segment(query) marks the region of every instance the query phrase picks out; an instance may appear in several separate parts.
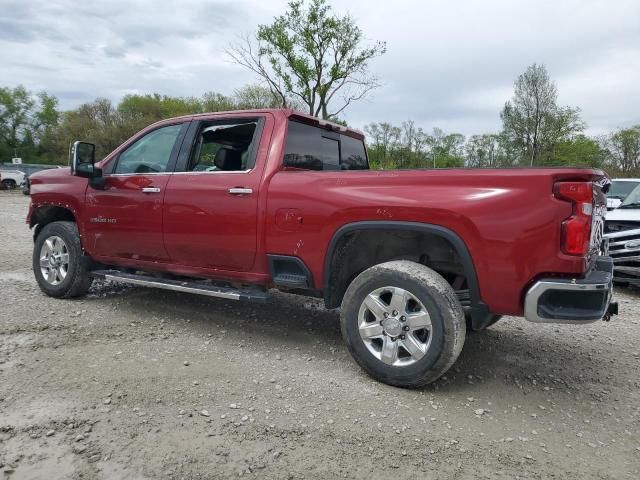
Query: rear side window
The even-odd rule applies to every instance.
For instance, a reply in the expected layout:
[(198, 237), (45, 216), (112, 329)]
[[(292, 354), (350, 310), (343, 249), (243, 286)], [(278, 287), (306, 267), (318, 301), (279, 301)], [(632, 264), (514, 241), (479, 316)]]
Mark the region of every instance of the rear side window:
[(284, 157), (284, 166), (293, 168), (311, 170), (336, 170), (367, 169), (368, 166), (363, 142), (354, 138), (328, 131), (309, 125), (289, 120), (286, 151)]
[(341, 168), (347, 170), (364, 170), (369, 169), (365, 150), (364, 142), (355, 138), (344, 135), (340, 135), (341, 153)]

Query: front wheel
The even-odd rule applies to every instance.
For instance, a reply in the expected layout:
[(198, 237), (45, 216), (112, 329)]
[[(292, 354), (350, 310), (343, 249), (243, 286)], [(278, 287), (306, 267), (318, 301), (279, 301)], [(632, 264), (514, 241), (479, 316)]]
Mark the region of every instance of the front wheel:
[(87, 260), (83, 254), (78, 230), (76, 223), (65, 221), (58, 221), (45, 225), (37, 236), (34, 246), (33, 257), (33, 269), (36, 280), (41, 290), (49, 296), (61, 298), (68, 298), (82, 296), (88, 291), (92, 281), (87, 264)]
[(453, 289), (443, 277), (426, 266), (410, 261), (391, 261), (371, 267), (356, 277), (346, 291), (342, 304), (341, 321), (342, 334), (354, 359), (368, 374), (378, 380), (391, 385), (410, 388), (422, 386), (437, 380), (453, 365), (459, 355), (465, 340), (466, 326), (463, 310)]

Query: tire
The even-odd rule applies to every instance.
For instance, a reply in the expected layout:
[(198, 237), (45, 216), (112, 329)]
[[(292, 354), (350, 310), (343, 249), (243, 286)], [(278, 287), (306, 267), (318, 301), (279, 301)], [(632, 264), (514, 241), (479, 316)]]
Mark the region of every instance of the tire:
[(472, 321), (470, 313), (465, 313), (465, 317), (467, 330), (467, 333), (479, 332), (485, 330), (499, 321), (502, 317), (501, 315), (491, 314), (487, 314), (491, 318), (485, 327), (479, 330), (472, 330)]
[[(348, 287), (342, 302), (341, 319), (342, 334), (349, 350), (357, 363), (372, 377), (389, 385), (406, 388), (421, 387), (438, 379), (454, 364), (462, 349), (466, 334), (466, 324), (463, 310), (453, 289), (443, 277), (426, 266), (414, 262), (401, 260), (379, 264), (358, 275)], [(405, 305), (395, 310), (398, 305)], [(395, 358), (392, 352), (395, 347)]]
[[(92, 283), (92, 278), (90, 274), (88, 258), (84, 256), (80, 242), (80, 238), (77, 226), (74, 222), (62, 221), (56, 221), (48, 224), (39, 232), (35, 241), (33, 255), (33, 269), (36, 280), (41, 290), (49, 296), (59, 298), (71, 298), (85, 295)], [(51, 241), (45, 248), (47, 240)], [(48, 272), (46, 277), (43, 271)], [(66, 261), (66, 268), (63, 268)]]
[(17, 185), (15, 181), (11, 179), (6, 179), (8, 180), (2, 180), (2, 186), (3, 188), (9, 190), (14, 189), (18, 186)]

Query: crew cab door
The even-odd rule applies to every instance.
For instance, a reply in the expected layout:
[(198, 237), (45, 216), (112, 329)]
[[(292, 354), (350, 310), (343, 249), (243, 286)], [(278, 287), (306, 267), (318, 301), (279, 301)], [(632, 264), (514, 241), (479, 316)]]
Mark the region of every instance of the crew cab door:
[(238, 271), (249, 271), (253, 267), (257, 249), (258, 223), (258, 201), (262, 176), (273, 125), (271, 116), (265, 114), (251, 117), (234, 115), (217, 116), (209, 120), (194, 121), (180, 152), (177, 171), (169, 180), (164, 203), (164, 241), (172, 262), (189, 267)]
[(166, 262), (169, 258), (163, 242), (162, 230), (163, 212), (163, 199), (169, 179), (174, 169), (180, 145), (188, 128), (189, 122), (182, 122), (160, 126), (142, 134), (131, 142), (112, 160), (105, 166), (104, 189), (87, 188), (85, 230), (87, 237), (86, 242), (92, 254), (101, 259)]

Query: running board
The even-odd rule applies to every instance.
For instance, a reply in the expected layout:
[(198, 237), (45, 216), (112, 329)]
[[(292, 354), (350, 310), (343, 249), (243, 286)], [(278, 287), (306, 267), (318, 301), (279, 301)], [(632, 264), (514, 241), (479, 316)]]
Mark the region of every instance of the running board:
[(176, 291), (196, 294), (239, 301), (247, 301), (257, 303), (266, 303), (271, 300), (269, 293), (256, 288), (244, 287), (246, 288), (235, 288), (218, 286), (206, 280), (179, 280), (156, 277), (148, 275), (127, 273), (116, 270), (98, 270), (91, 272), (92, 276), (117, 282)]

